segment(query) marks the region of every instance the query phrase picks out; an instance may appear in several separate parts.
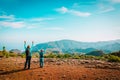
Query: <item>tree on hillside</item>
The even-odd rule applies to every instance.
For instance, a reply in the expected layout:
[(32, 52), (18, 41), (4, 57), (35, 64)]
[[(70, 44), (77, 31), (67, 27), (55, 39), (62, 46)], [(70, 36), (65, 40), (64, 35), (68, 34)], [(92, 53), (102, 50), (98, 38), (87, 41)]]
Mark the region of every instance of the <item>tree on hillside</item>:
[(95, 50), (97, 51), (93, 51), (86, 54), (87, 55), (97, 56), (101, 56), (105, 54), (104, 53), (102, 50)]
[(120, 51), (116, 51), (118, 52), (112, 52), (111, 55), (114, 55), (120, 57)]

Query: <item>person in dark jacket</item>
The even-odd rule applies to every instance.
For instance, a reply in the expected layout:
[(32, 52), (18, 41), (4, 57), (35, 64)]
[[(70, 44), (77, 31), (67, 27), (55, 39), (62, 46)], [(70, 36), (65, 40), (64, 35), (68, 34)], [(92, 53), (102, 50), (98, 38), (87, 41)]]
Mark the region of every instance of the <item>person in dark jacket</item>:
[(40, 67), (43, 68), (44, 64), (44, 50), (42, 48), (39, 53), (39, 55)]
[(32, 44), (31, 48), (29, 44), (26, 48), (26, 41), (24, 41), (24, 46), (26, 57), (26, 61), (24, 67), (25, 70), (27, 65), (28, 65), (28, 69), (30, 69), (30, 65), (32, 53), (32, 50), (34, 42), (32, 40)]

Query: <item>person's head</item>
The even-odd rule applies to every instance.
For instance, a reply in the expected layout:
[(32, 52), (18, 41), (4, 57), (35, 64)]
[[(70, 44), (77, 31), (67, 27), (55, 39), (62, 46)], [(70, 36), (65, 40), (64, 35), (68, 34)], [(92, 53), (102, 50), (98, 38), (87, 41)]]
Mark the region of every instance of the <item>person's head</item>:
[(40, 52), (44, 52), (43, 48), (42, 50), (41, 48)]
[(29, 50), (30, 46), (30, 45), (28, 45), (27, 47)]

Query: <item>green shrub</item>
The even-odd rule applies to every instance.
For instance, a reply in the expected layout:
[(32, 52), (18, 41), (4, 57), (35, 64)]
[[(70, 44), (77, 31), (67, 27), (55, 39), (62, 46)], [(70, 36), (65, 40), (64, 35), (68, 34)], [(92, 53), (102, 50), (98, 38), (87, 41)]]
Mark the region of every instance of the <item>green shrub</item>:
[(57, 58), (71, 58), (73, 56), (70, 54), (57, 54)]
[(57, 54), (57, 58), (63, 58), (64, 55), (62, 54)]
[(6, 50), (4, 45), (3, 47), (2, 56), (8, 58), (9, 56), (9, 54)]
[(99, 56), (94, 58), (97, 60), (106, 60), (106, 58), (102, 56)]
[(109, 53), (112, 55), (114, 55), (120, 57), (120, 51), (115, 52)]
[[(45, 54), (44, 57), (47, 58), (67, 58), (78, 59), (82, 59), (95, 60), (105, 60), (106, 61), (107, 60), (111, 62), (120, 62), (120, 57), (114, 56), (115, 55), (110, 55), (106, 54), (108, 55), (96, 56), (86, 55), (82, 54), (84, 55), (78, 54), (67, 54), (69, 53), (65, 54), (61, 54), (49, 53), (50, 54)], [(34, 55), (37, 57), (40, 55), (36, 54)]]
[(25, 53), (23, 53), (19, 56), (21, 56), (21, 58), (25, 58), (26, 57)]
[(75, 55), (72, 56), (73, 59), (80, 59), (80, 56), (75, 54)]
[(44, 55), (46, 59), (47, 58), (69, 58), (73, 55), (69, 54), (61, 54), (49, 53), (50, 54)]
[(120, 57), (112, 55), (109, 55), (108, 61), (111, 62), (120, 62)]
[(0, 57), (4, 57), (4, 56), (1, 50), (0, 52)]
[(70, 54), (63, 54), (63, 58), (69, 58), (73, 55)]
[(15, 53), (9, 53), (9, 56), (12, 57), (17, 57), (17, 54)]
[(39, 58), (39, 54), (37, 53), (33, 53), (32, 57), (33, 56), (35, 58)]
[(80, 59), (85, 59), (86, 57), (86, 55), (79, 55)]
[(8, 58), (10, 57), (8, 52), (5, 57)]
[(50, 53), (44, 56), (46, 58), (56, 58), (57, 56), (57, 55), (53, 53)]
[(9, 53), (6, 51), (2, 51), (2, 55), (7, 58), (9, 58)]

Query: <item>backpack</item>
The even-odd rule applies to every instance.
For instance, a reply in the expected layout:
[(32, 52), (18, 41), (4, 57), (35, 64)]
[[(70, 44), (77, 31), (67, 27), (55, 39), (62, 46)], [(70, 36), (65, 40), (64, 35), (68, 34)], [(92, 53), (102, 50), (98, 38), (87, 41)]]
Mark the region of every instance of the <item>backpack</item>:
[(25, 52), (26, 54), (27, 57), (30, 53), (30, 49), (27, 48)]

